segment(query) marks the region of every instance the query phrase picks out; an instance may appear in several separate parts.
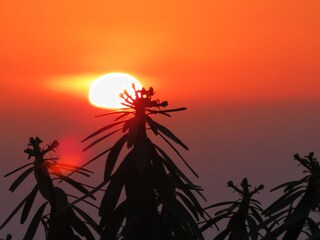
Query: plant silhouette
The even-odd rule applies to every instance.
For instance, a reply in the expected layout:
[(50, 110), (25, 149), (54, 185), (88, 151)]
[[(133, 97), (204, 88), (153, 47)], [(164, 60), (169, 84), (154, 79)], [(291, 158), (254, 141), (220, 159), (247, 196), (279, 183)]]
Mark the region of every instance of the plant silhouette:
[(253, 195), (257, 193), (265, 187), (261, 185), (252, 190), (250, 190), (251, 185), (249, 185), (248, 181), (245, 177), (240, 184), (241, 189), (237, 186), (231, 181), (228, 182), (228, 187), (230, 187), (240, 195), (241, 199), (235, 201), (231, 201), (223, 202), (211, 205), (205, 208), (207, 209), (224, 206), (226, 206), (226, 208), (215, 213), (215, 217), (208, 220), (201, 228), (202, 232), (203, 231), (212, 226), (218, 224), (216, 223), (224, 219), (230, 218), (230, 219), (225, 229), (218, 234), (213, 240), (220, 240), (225, 239), (234, 240), (249, 239), (248, 233), (254, 231), (254, 233), (250, 237), (252, 239), (258, 239), (258, 232), (256, 232), (257, 226), (263, 222), (261, 215), (262, 210), (260, 202), (252, 198)]
[[(45, 240), (78, 240), (82, 238), (94, 240), (92, 229), (98, 234), (101, 240), (204, 240), (203, 232), (214, 225), (219, 232), (210, 238), (216, 240), (262, 240), (297, 240), (303, 232), (311, 240), (320, 240), (320, 224), (312, 218), (312, 212), (320, 211), (320, 166), (312, 151), (305, 158), (296, 153), (293, 158), (304, 167), (307, 175), (300, 179), (283, 183), (270, 191), (282, 189), (284, 194), (263, 211), (259, 201), (253, 197), (264, 188), (263, 184), (253, 188), (246, 178), (237, 186), (230, 180), (227, 185), (240, 195), (240, 199), (212, 204), (203, 209), (197, 198), (203, 197), (201, 188), (193, 183), (179, 168), (168, 153), (161, 147), (151, 140), (150, 136), (158, 136), (177, 157), (182, 160), (194, 175), (199, 177), (182, 156), (177, 147), (188, 150), (187, 146), (167, 128), (153, 119), (154, 114), (170, 117), (172, 113), (186, 110), (186, 108), (166, 109), (168, 103), (153, 99), (155, 93), (153, 88), (137, 90), (133, 84), (134, 96), (125, 91), (120, 96), (123, 100), (124, 107), (118, 111), (100, 115), (98, 117), (110, 115), (116, 117), (114, 122), (106, 125), (91, 134), (82, 141), (88, 143), (84, 150), (91, 148), (119, 132), (123, 135), (111, 146), (80, 167), (61, 163), (56, 157), (50, 157), (60, 144), (56, 140), (44, 147), (40, 137), (31, 137), (25, 152), (32, 161), (8, 173), (3, 177), (8, 177), (18, 172), (22, 172), (10, 186), (9, 191), (14, 192), (32, 172), (36, 183), (29, 194), (24, 198), (1, 225), (1, 231), (21, 209), (20, 223), (24, 224), (37, 203), (36, 198), (39, 192), (43, 201), (37, 208), (23, 239), (33, 240), (40, 224), (44, 225)], [(99, 186), (93, 187), (79, 182), (70, 177), (74, 172), (89, 177), (92, 172), (83, 167), (105, 155), (106, 159), (104, 171), (104, 178)], [(84, 211), (75, 204), (82, 201), (99, 209), (100, 223), (98, 224)], [(56, 185), (62, 182), (67, 183), (83, 195), (79, 198), (69, 194)], [(95, 200), (93, 194), (98, 191), (104, 191), (99, 207), (84, 199), (89, 197)], [(207, 210), (220, 208), (213, 217), (208, 214)], [(220, 231), (217, 225), (226, 223), (224, 229)], [(75, 202), (69, 203), (68, 197), (76, 198)], [(9, 233), (5, 239), (9, 240), (13, 237)], [(101, 188), (107, 184), (106, 190)], [(86, 187), (92, 188), (90, 192)]]
[[(68, 239), (81, 239), (73, 232), (75, 231), (82, 236), (89, 240), (94, 239), (92, 234), (86, 224), (74, 213), (76, 212), (93, 228), (98, 230), (97, 224), (82, 210), (75, 206), (57, 215), (59, 211), (69, 204), (66, 193), (60, 188), (53, 185), (53, 180), (57, 179), (63, 180), (86, 195), (89, 191), (78, 182), (62, 174), (60, 170), (74, 170), (76, 167), (70, 165), (59, 163), (57, 158), (46, 158), (47, 154), (55, 151), (59, 144), (57, 141), (54, 141), (45, 148), (41, 148), (42, 140), (38, 137), (31, 137), (27, 148), (24, 152), (28, 154), (28, 159), (34, 158), (33, 162), (24, 165), (5, 175), (5, 177), (9, 176), (23, 169), (27, 168), (12, 184), (9, 190), (14, 192), (27, 177), (33, 172), (35, 177), (36, 183), (32, 190), (26, 197), (14, 210), (0, 227), (1, 230), (23, 206), (23, 208), (19, 223), (24, 224), (27, 219), (37, 194), (39, 190), (42, 197), (46, 200), (37, 210), (30, 224), (24, 237), (25, 240), (30, 240), (34, 239), (35, 234), (41, 221), (45, 229), (45, 238), (49, 240)], [(88, 176), (89, 171), (85, 169), (81, 168), (78, 173)], [(50, 206), (50, 212), (45, 215), (45, 210), (48, 203)], [(55, 175), (55, 179), (50, 176)]]
[[(158, 239), (174, 239), (189, 240), (204, 239), (197, 223), (200, 217), (204, 217), (203, 210), (193, 192), (200, 193), (201, 189), (190, 181), (164, 150), (150, 140), (146, 132), (150, 131), (162, 138), (177, 154), (187, 165), (193, 173), (197, 176), (172, 143), (176, 144), (187, 150), (187, 146), (167, 128), (152, 119), (151, 115), (161, 114), (170, 117), (170, 113), (185, 110), (186, 108), (163, 110), (159, 108), (167, 107), (168, 103), (152, 99), (154, 92), (153, 88), (136, 90), (133, 84), (135, 95), (131, 97), (126, 90), (120, 97), (124, 100), (122, 104), (126, 107), (119, 111), (106, 114), (99, 116), (112, 115), (119, 115), (112, 124), (107, 125), (96, 131), (83, 140), (84, 141), (97, 137), (99, 137), (85, 148), (86, 150), (117, 132), (122, 131), (123, 135), (114, 145), (94, 158), (90, 162), (107, 153), (104, 175), (104, 183), (109, 183), (107, 187), (100, 206), (99, 214), (101, 218), (100, 225), (102, 230), (101, 239), (149, 240)], [(129, 151), (115, 171), (115, 165), (125, 144)], [(119, 128), (100, 137), (99, 135), (119, 125)], [(125, 196), (123, 201), (119, 198), (124, 189)], [(126, 117), (126, 120), (121, 120)]]
[[(282, 234), (284, 233), (283, 240), (293, 240), (298, 239), (299, 235), (304, 232), (313, 239), (320, 239), (320, 232), (317, 224), (309, 217), (311, 210), (320, 209), (320, 168), (319, 163), (315, 157), (313, 152), (311, 152), (303, 158), (298, 154), (294, 154), (294, 159), (298, 161), (303, 166), (307, 169), (303, 172), (308, 174), (308, 175), (299, 180), (287, 182), (280, 185), (271, 190), (272, 191), (279, 189), (283, 189), (284, 193), (281, 197), (268, 207), (264, 212), (269, 218), (266, 222), (267, 224), (272, 221), (276, 223), (283, 221), (278, 227), (275, 223), (272, 226), (272, 231), (266, 235), (266, 239), (277, 239)], [(309, 226), (310, 234), (303, 230), (306, 223)]]

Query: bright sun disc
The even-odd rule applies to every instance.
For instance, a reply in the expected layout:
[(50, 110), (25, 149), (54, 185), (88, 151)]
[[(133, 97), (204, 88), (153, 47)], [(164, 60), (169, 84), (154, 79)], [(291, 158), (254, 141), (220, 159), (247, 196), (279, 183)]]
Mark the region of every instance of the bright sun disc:
[(136, 89), (141, 89), (142, 87), (139, 81), (133, 77), (127, 74), (123, 73), (110, 73), (102, 76), (98, 78), (94, 81), (90, 87), (89, 95), (89, 99), (91, 103), (95, 106), (103, 108), (120, 108), (124, 106), (119, 103), (124, 101), (118, 96), (126, 89), (130, 95), (133, 93), (132, 84), (133, 82), (135, 85)]

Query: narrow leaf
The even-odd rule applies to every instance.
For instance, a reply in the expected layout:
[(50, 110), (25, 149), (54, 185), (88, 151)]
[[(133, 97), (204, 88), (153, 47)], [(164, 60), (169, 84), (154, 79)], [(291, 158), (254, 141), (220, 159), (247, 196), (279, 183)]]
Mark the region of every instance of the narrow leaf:
[[(187, 182), (192, 190), (195, 190), (206, 202), (206, 199), (197, 188), (185, 175), (175, 164), (171, 159), (161, 148), (154, 144), (153, 145), (160, 153), (163, 157), (166, 160), (162, 160), (172, 175), (174, 176), (177, 174), (186, 182)], [(183, 184), (181, 180), (177, 179), (181, 184)], [(160, 158), (162, 159), (161, 156)]]
[(261, 204), (261, 202), (255, 199), (251, 198), (250, 197), (249, 201), (254, 204), (258, 206), (262, 205)]
[(179, 196), (185, 205), (188, 209), (193, 215), (197, 221), (199, 221), (199, 217), (198, 210), (189, 200), (188, 198), (179, 192), (176, 192), (177, 196)]
[(193, 169), (182, 156), (176, 148), (161, 134), (159, 132), (159, 136), (164, 140), (165, 140), (165, 141), (177, 154), (184, 163), (194, 175), (198, 178), (200, 177), (198, 175)]
[(98, 233), (100, 233), (100, 230), (98, 224), (85, 212), (80, 208), (76, 207), (78, 206), (73, 206), (73, 208), (89, 225)]
[(88, 197), (92, 196), (93, 194), (97, 192), (108, 183), (110, 179), (109, 179), (107, 180), (106, 180), (99, 184), (96, 188), (92, 190), (88, 193), (81, 197), (69, 204), (63, 209), (57, 213), (57, 217), (58, 216), (62, 215), (64, 211), (65, 211), (71, 207), (72, 207), (76, 204), (82, 201)]
[[(83, 202), (93, 207), (98, 210), (99, 208), (99, 207), (90, 202), (86, 200), (82, 200)], [(66, 195), (69, 197), (73, 197), (71, 198), (79, 199), (80, 197), (69, 194)], [(68, 205), (70, 204), (69, 202)]]
[(127, 113), (132, 113), (130, 112), (121, 111), (117, 111), (113, 112), (104, 114), (94, 116), (97, 118), (97, 117), (101, 117), (105, 116), (118, 114)]
[(15, 208), (9, 216), (0, 227), (0, 230), (4, 228), (6, 225), (19, 210), (24, 204), (27, 201), (29, 194), (24, 200), (20, 202), (18, 206)]
[(226, 208), (215, 213), (215, 215), (219, 215), (225, 212), (231, 212), (241, 204), (238, 202), (234, 202), (230, 207)]
[(176, 112), (185, 110), (188, 108), (183, 107), (181, 108), (172, 109), (164, 110), (158, 110), (146, 109), (147, 111), (151, 113), (156, 114), (160, 113), (165, 114), (169, 112)]
[(10, 187), (9, 190), (13, 192), (16, 190), (16, 189), (29, 174), (33, 171), (33, 167), (32, 167), (28, 169), (19, 176), (13, 183)]
[[(112, 148), (110, 148), (106, 150), (96, 156), (90, 160), (88, 161), (84, 164), (76, 169), (72, 172), (65, 176), (68, 177), (69, 177), (80, 170), (84, 167), (88, 165), (99, 158), (100, 157), (107, 153), (107, 152), (111, 151)], [(60, 181), (60, 182), (61, 183), (63, 180)]]
[(10, 172), (3, 176), (5, 177), (9, 176), (18, 171), (28, 166), (33, 164), (34, 163), (30, 163), (26, 164)]
[(111, 215), (115, 208), (119, 199), (124, 183), (124, 180), (127, 172), (133, 165), (132, 156), (133, 158), (133, 151), (130, 151), (122, 162), (117, 170), (113, 175), (108, 186), (101, 202), (99, 213), (99, 215), (103, 218), (108, 219)]
[(80, 167), (75, 165), (66, 164), (62, 163), (57, 163), (56, 161), (55, 165), (59, 168), (62, 168), (68, 170), (76, 171), (76, 170), (80, 172), (80, 171), (89, 173), (93, 173), (94, 172), (85, 168)]
[[(89, 191), (78, 182), (72, 179), (61, 174), (55, 173), (53, 174), (60, 178), (64, 180), (64, 181), (68, 183), (75, 188), (81, 192), (85, 194), (89, 194)], [(92, 194), (90, 197), (95, 200), (95, 198)]]
[(230, 213), (227, 213), (220, 215), (210, 219), (199, 229), (203, 232), (204, 231), (210, 227), (211, 227), (221, 220), (226, 218), (230, 218)]
[(109, 129), (113, 127), (122, 123), (127, 122), (125, 121), (121, 121), (119, 122), (113, 123), (105, 126), (103, 127), (91, 134), (87, 137), (80, 142), (84, 142), (89, 139)]
[(38, 186), (36, 184), (35, 186), (31, 192), (27, 197), (26, 202), (23, 209), (21, 216), (20, 223), (23, 224), (26, 220), (32, 207), (32, 205), (37, 194), (38, 190)]
[(126, 112), (116, 118), (114, 121), (117, 121), (126, 116), (133, 113), (134, 112)]
[(23, 239), (24, 240), (33, 240), (38, 227), (40, 222), (42, 218), (43, 213), (48, 202), (45, 202), (45, 203), (41, 205), (36, 213), (33, 218), (31, 222)]
[(247, 215), (247, 219), (250, 231), (251, 232), (252, 230), (251, 238), (252, 240), (256, 240), (258, 239), (257, 224), (255, 220), (249, 215)]
[(271, 192), (284, 187), (288, 188), (289, 187), (291, 188), (296, 186), (297, 185), (298, 185), (306, 181), (310, 176), (306, 176), (301, 179), (296, 181), (292, 181), (281, 184), (278, 186), (270, 190)]
[(208, 209), (216, 207), (225, 205), (232, 204), (235, 202), (233, 201), (224, 201), (226, 202), (222, 202), (215, 204), (205, 207), (205, 209)]
[(274, 213), (290, 205), (291, 204), (306, 191), (302, 190), (301, 190), (299, 191), (294, 193), (290, 195), (283, 199), (279, 199), (268, 208), (265, 213), (269, 215)]
[(152, 125), (156, 127), (155, 128), (161, 132), (169, 138), (175, 142), (180, 145), (187, 150), (188, 150), (188, 147), (178, 138), (168, 129), (162, 125), (161, 125), (153, 120), (149, 117), (147, 117), (147, 122)]
[(106, 135), (105, 135), (102, 137), (96, 140), (83, 149), (83, 151), (86, 151), (87, 150), (98, 143), (114, 134), (122, 129), (121, 127), (120, 129), (118, 129)]
[[(75, 171), (76, 169), (62, 166), (58, 166), (58, 167), (60, 170)], [(87, 173), (77, 169), (76, 174), (77, 173), (80, 174), (86, 177), (90, 177), (90, 174), (87, 174)], [(50, 173), (54, 172), (56, 171), (53, 171)], [(60, 171), (59, 173), (61, 173)]]
[(133, 108), (133, 106), (122, 102), (120, 102), (120, 104), (129, 108)]
[(86, 172), (91, 173), (92, 173), (94, 172), (85, 168), (74, 165), (67, 164), (61, 163), (54, 163), (59, 167), (67, 168), (75, 170), (76, 169)]
[(116, 162), (123, 146), (127, 139), (128, 134), (124, 134), (115, 144), (112, 148), (108, 156), (106, 161), (105, 168), (104, 179), (109, 179), (111, 175), (114, 168)]
[(150, 114), (159, 114), (164, 115), (168, 117), (171, 117), (171, 115), (167, 113), (163, 112), (160, 112), (149, 109), (147, 109), (145, 110), (149, 112), (148, 116)]
[(155, 144), (153, 144), (153, 145), (162, 156), (165, 160), (164, 162), (166, 162), (172, 169), (172, 173), (176, 173), (178, 175), (192, 186), (194, 186), (194, 185), (185, 175), (175, 164), (171, 159), (160, 147)]
[[(75, 213), (72, 208), (70, 208), (65, 211), (64, 211), (62, 216), (58, 218), (54, 216), (55, 220), (59, 221), (64, 221), (62, 224), (67, 228), (71, 230), (70, 226), (71, 227), (78, 233), (82, 236), (83, 236), (88, 240), (94, 240), (94, 238), (92, 234), (86, 225), (78, 217)], [(69, 204), (68, 199), (66, 194), (62, 189), (55, 187), (54, 190), (54, 194), (56, 201), (56, 211), (58, 212), (65, 208)], [(64, 234), (66, 239), (71, 239), (71, 233), (73, 237), (74, 235), (72, 231), (70, 231), (70, 236), (66, 235), (66, 228), (65, 231), (61, 234)]]
[[(271, 216), (262, 223), (259, 224), (255, 230), (249, 232), (249, 236), (250, 235), (257, 233), (260, 229), (264, 228), (267, 229), (271, 229), (274, 227), (272, 226), (268, 228), (268, 226), (270, 223), (274, 223), (276, 224), (281, 216), (287, 212), (289, 210), (285, 210), (280, 212), (279, 212), (276, 214), (272, 216)], [(267, 231), (268, 233), (265, 239), (275, 239), (273, 238), (268, 238), (269, 236), (269, 231)]]
[(137, 117), (133, 117), (127, 120), (125, 120), (125, 122), (122, 128), (122, 132), (124, 133), (125, 132), (135, 124), (132, 123), (136, 122)]
[(228, 235), (230, 231), (229, 227), (228, 229), (227, 227), (226, 229), (218, 234), (214, 239), (215, 240), (224, 240)]
[(176, 200), (174, 199), (171, 201), (167, 199), (164, 199), (164, 205), (168, 208), (170, 212), (180, 224), (190, 229), (190, 230), (187, 231), (191, 238), (192, 240), (192, 237), (198, 237), (193, 239), (205, 240), (204, 239), (199, 228), (194, 220), (187, 210)]
[(250, 209), (254, 218), (259, 222), (259, 224), (263, 222), (263, 220), (260, 214), (254, 207), (250, 206), (249, 207)]
[(125, 200), (125, 201), (118, 205), (115, 211), (113, 212), (112, 217), (113, 221), (109, 221), (107, 225), (104, 225), (105, 221), (106, 220), (102, 217), (100, 226), (103, 228), (104, 228), (102, 233), (101, 235), (101, 239), (118, 239), (117, 236), (118, 233), (124, 220), (126, 215), (127, 215), (128, 209), (129, 207), (128, 200)]
[(310, 205), (310, 199), (305, 196), (304, 196), (292, 213), (292, 214), (288, 216), (283, 225), (287, 226), (288, 225), (292, 225), (294, 224), (303, 221), (304, 223), (307, 219), (312, 207)]
[(263, 214), (268, 214), (268, 211), (272, 209), (275, 205), (279, 204), (279, 202), (281, 202), (288, 197), (293, 194), (294, 194), (294, 193), (296, 189), (291, 189), (291, 190), (285, 193), (279, 198), (274, 202), (267, 208), (264, 210)]
[[(178, 185), (177, 187), (186, 195), (187, 195), (194, 205), (195, 207), (196, 205), (198, 209), (202, 209), (198, 201), (191, 191), (190, 190), (190, 189), (194, 189), (194, 184), (193, 184), (190, 182), (189, 184), (185, 184), (178, 178), (177, 180), (179, 184)], [(157, 158), (162, 159), (161, 156), (160, 157), (156, 151), (152, 154), (154, 154), (153, 158)], [(171, 161), (170, 158), (169, 159), (168, 157), (169, 161)], [(174, 165), (173, 161), (172, 164)], [(197, 190), (196, 191), (199, 193)]]
[(86, 224), (79, 219), (74, 212), (73, 209), (68, 209), (64, 214), (70, 224), (75, 231), (88, 240), (94, 240), (94, 238), (88, 227), (87, 228)]
[(150, 128), (155, 135), (158, 135), (159, 134), (157, 129), (155, 125), (151, 123), (148, 123)]

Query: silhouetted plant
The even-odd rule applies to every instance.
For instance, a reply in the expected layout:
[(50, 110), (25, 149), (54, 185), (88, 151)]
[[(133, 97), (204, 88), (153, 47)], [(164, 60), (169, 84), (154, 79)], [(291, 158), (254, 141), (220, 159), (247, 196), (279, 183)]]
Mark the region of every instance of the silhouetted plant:
[[(271, 190), (272, 191), (279, 189), (283, 189), (284, 193), (281, 197), (268, 207), (265, 211), (264, 214), (270, 218), (264, 223), (269, 225), (272, 221), (272, 231), (266, 235), (266, 239), (275, 239), (284, 233), (283, 240), (293, 240), (298, 239), (299, 235), (304, 232), (309, 236), (316, 235), (315, 239), (319, 239), (319, 229), (313, 220), (309, 216), (310, 212), (316, 209), (320, 209), (320, 168), (319, 163), (314, 156), (313, 152), (310, 153), (304, 159), (298, 154), (294, 155), (294, 159), (307, 169), (303, 172), (308, 174), (308, 175), (299, 180), (287, 182), (280, 185)], [(308, 224), (310, 233), (307, 233), (303, 227)], [(278, 227), (277, 224), (281, 224)]]
[[(257, 193), (265, 187), (261, 185), (252, 190), (250, 190), (251, 185), (249, 185), (247, 180), (248, 179), (244, 178), (240, 185), (242, 189), (234, 185), (232, 181), (228, 181), (228, 186), (235, 190), (241, 197), (241, 199), (235, 201), (231, 201), (223, 202), (211, 205), (205, 208), (209, 209), (217, 207), (226, 206), (226, 208), (215, 213), (215, 217), (208, 220), (201, 228), (202, 232), (203, 231), (214, 225), (217, 226), (216, 224), (221, 220), (230, 218), (230, 219), (225, 229), (218, 234), (214, 239), (219, 240), (225, 239), (234, 240), (250, 239), (255, 240), (263, 236), (257, 232), (257, 226), (261, 224), (263, 221), (261, 217), (262, 210), (260, 202), (252, 198), (253, 195)], [(249, 232), (252, 232), (252, 235), (248, 235)]]
[[(13, 193), (32, 171), (36, 180), (36, 184), (30, 193), (26, 197), (14, 210), (0, 227), (1, 230), (23, 206), (20, 222), (22, 225), (27, 219), (30, 211), (32, 207), (38, 191), (46, 201), (38, 208), (30, 224), (24, 237), (25, 240), (32, 240), (41, 221), (45, 229), (46, 239), (50, 240), (73, 239), (81, 239), (73, 232), (75, 231), (79, 234), (87, 239), (94, 239), (92, 234), (86, 225), (75, 213), (76, 211), (93, 229), (98, 230), (98, 226), (84, 211), (77, 207), (73, 206), (60, 213), (58, 213), (69, 204), (66, 193), (60, 188), (54, 186), (53, 180), (58, 179), (65, 181), (82, 193), (87, 194), (88, 190), (80, 183), (62, 174), (60, 170), (73, 170), (77, 168), (70, 165), (59, 163), (57, 158), (45, 158), (49, 152), (55, 151), (59, 144), (57, 141), (54, 141), (45, 148), (41, 148), (42, 140), (38, 137), (30, 138), (28, 147), (24, 152), (28, 154), (28, 159), (35, 158), (32, 163), (26, 164), (5, 175), (5, 177), (9, 176), (25, 168), (27, 168), (12, 184), (9, 189)], [(80, 168), (77, 172), (89, 177), (90, 171)], [(45, 208), (49, 202), (50, 208), (50, 213), (45, 214)], [(51, 174), (55, 176), (55, 179), (51, 178)]]
[[(138, 90), (133, 86), (136, 96), (130, 96), (126, 90), (121, 96), (126, 107), (119, 111), (106, 114), (100, 116), (119, 114), (114, 123), (107, 125), (88, 136), (83, 141), (91, 139), (114, 127), (121, 125), (121, 127), (93, 141), (85, 150), (121, 130), (124, 134), (113, 146), (89, 161), (93, 161), (103, 155), (108, 153), (106, 161), (103, 184), (97, 187), (96, 191), (105, 183), (109, 183), (100, 205), (99, 215), (101, 216), (100, 226), (102, 230), (101, 239), (151, 240), (156, 239), (174, 239), (189, 240), (204, 239), (198, 227), (197, 222), (203, 215), (203, 210), (192, 191), (200, 193), (200, 188), (192, 183), (176, 165), (164, 150), (151, 141), (147, 135), (147, 131), (151, 130), (154, 134), (161, 137), (177, 154), (187, 165), (196, 176), (194, 172), (171, 142), (172, 141), (187, 150), (187, 146), (169, 130), (152, 119), (150, 116), (158, 114), (169, 116), (171, 112), (183, 111), (187, 108), (160, 110), (161, 107), (166, 107), (169, 103), (151, 99), (154, 94), (153, 88)], [(120, 153), (125, 143), (129, 151), (116, 170), (114, 168)], [(120, 202), (120, 197), (124, 187), (125, 193), (125, 199)], [(121, 120), (125, 117), (130, 117), (129, 119)]]
[[(6, 174), (5, 178), (25, 169), (11, 185), (9, 189), (13, 193), (33, 171), (36, 183), (32, 190), (8, 217), (0, 227), (1, 231), (21, 208), (20, 224), (24, 224), (28, 217), (38, 192), (46, 200), (37, 209), (24, 236), (24, 240), (33, 240), (41, 221), (45, 231), (45, 240), (80, 240), (79, 235), (89, 240), (95, 239), (87, 224), (99, 234), (102, 240), (204, 240), (202, 233), (210, 227), (216, 226), (221, 221), (227, 221), (226, 227), (215, 236), (213, 240), (256, 240), (260, 239), (273, 240), (281, 238), (285, 240), (295, 240), (304, 232), (310, 240), (320, 239), (320, 226), (310, 217), (310, 212), (320, 210), (320, 166), (313, 152), (303, 158), (296, 154), (293, 158), (306, 168), (307, 176), (297, 180), (284, 183), (271, 190), (283, 189), (284, 194), (263, 212), (260, 202), (252, 197), (265, 187), (261, 185), (253, 189), (245, 177), (239, 187), (229, 180), (228, 185), (242, 197), (235, 201), (227, 201), (211, 205), (203, 209), (194, 193), (204, 198), (201, 193), (202, 189), (194, 184), (177, 166), (168, 154), (148, 137), (148, 133), (151, 132), (162, 139), (186, 165), (196, 177), (198, 177), (176, 148), (174, 143), (187, 150), (187, 146), (168, 129), (150, 117), (159, 114), (170, 117), (170, 113), (186, 110), (182, 108), (163, 110), (169, 103), (151, 99), (154, 95), (153, 88), (136, 90), (133, 84), (134, 96), (129, 95), (127, 91), (120, 95), (124, 106), (121, 110), (101, 115), (118, 115), (114, 122), (103, 127), (86, 137), (83, 142), (94, 139), (84, 150), (88, 149), (117, 133), (122, 131), (123, 135), (118, 139), (114, 145), (96, 156), (81, 167), (59, 163), (58, 158), (46, 157), (58, 147), (59, 143), (55, 141), (43, 148), (41, 146), (42, 140), (37, 137), (29, 139), (28, 148), (24, 151), (33, 162), (24, 165)], [(69, 178), (74, 172), (88, 177), (91, 172), (83, 167), (94, 161), (103, 155), (107, 155), (104, 172), (104, 180), (95, 188)], [(82, 201), (96, 207), (84, 199), (88, 197), (95, 199), (93, 194), (101, 189), (105, 184), (108, 184), (99, 208), (100, 223), (99, 227), (92, 218), (75, 204)], [(67, 183), (85, 195), (79, 198), (68, 194), (54, 184), (56, 180)], [(218, 207), (226, 207), (216, 212), (214, 217), (207, 216), (206, 209), (212, 209)], [(114, 168), (123, 150), (125, 144), (127, 148), (126, 155), (117, 168)], [(69, 203), (68, 197), (77, 198), (73, 203)], [(66, 170), (71, 173), (65, 176), (62, 172)], [(10, 240), (12, 235), (8, 234), (5, 240)], [(89, 192), (85, 186), (94, 189)], [(48, 204), (51, 210), (45, 211)], [(110, 130), (118, 126), (116, 130)]]

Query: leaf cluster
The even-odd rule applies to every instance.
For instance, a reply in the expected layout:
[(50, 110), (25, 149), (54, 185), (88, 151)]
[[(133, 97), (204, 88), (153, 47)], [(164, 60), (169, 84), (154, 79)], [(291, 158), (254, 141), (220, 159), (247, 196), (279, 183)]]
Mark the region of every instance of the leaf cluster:
[[(300, 179), (287, 182), (275, 187), (271, 191), (282, 190), (282, 195), (264, 210), (260, 202), (253, 197), (265, 187), (261, 185), (253, 188), (245, 177), (239, 186), (230, 181), (226, 185), (240, 196), (237, 200), (220, 202), (203, 208), (198, 199), (206, 200), (202, 193), (202, 188), (194, 184), (176, 164), (174, 160), (161, 146), (154, 143), (151, 136), (158, 136), (176, 155), (197, 178), (197, 174), (180, 153), (180, 148), (188, 150), (187, 146), (168, 128), (153, 119), (154, 115), (160, 114), (170, 118), (172, 113), (186, 110), (186, 108), (162, 109), (168, 106), (168, 101), (152, 100), (155, 93), (153, 88), (137, 90), (133, 84), (134, 93), (133, 97), (125, 90), (121, 95), (124, 108), (117, 111), (97, 116), (116, 116), (114, 121), (100, 128), (82, 140), (86, 145), (84, 151), (104, 142), (110, 137), (116, 134), (122, 134), (116, 142), (79, 167), (61, 163), (55, 158), (47, 158), (48, 153), (55, 151), (59, 144), (56, 140), (44, 147), (39, 137), (31, 138), (25, 151), (28, 160), (33, 159), (31, 163), (26, 164), (8, 173), (5, 177), (20, 173), (10, 186), (8, 191), (15, 192), (30, 174), (34, 174), (35, 184), (31, 191), (12, 212), (0, 227), (1, 231), (21, 209), (20, 223), (25, 224), (33, 208), (37, 207), (24, 237), (25, 240), (33, 239), (40, 224), (44, 227), (47, 240), (63, 239), (80, 239), (79, 235), (89, 240), (94, 239), (91, 229), (98, 233), (102, 240), (137, 240), (204, 240), (203, 232), (215, 226), (218, 232), (213, 240), (229, 239), (234, 240), (248, 239), (253, 240), (263, 239), (272, 240), (281, 238), (285, 240), (295, 240), (304, 232), (309, 239), (320, 239), (320, 229), (317, 222), (311, 217), (311, 213), (320, 211), (320, 166), (312, 151), (306, 157), (294, 154), (294, 160), (304, 167), (305, 176)], [(93, 187), (75, 180), (71, 175), (78, 174), (89, 178), (92, 172), (84, 167), (104, 156), (105, 160), (104, 176), (102, 182), (97, 186)], [(83, 210), (76, 205), (80, 202), (84, 202), (98, 209), (100, 220), (99, 225)], [(78, 191), (83, 196), (79, 197), (68, 194), (59, 186), (63, 181)], [(87, 199), (88, 197), (96, 201), (94, 194), (99, 191), (105, 192), (98, 208)], [(39, 206), (34, 206), (39, 192), (43, 201)], [(219, 224), (227, 222), (225, 228), (220, 231)], [(215, 215), (209, 215), (208, 210), (216, 210)], [(70, 197), (76, 200), (69, 202)], [(65, 170), (71, 173), (64, 174)], [(123, 154), (123, 159), (119, 160)]]
[(320, 203), (319, 192), (320, 186), (319, 163), (315, 157), (313, 151), (306, 156), (301, 158), (299, 154), (294, 154), (294, 160), (298, 161), (306, 170), (302, 171), (307, 175), (300, 179), (284, 183), (270, 190), (273, 191), (282, 190), (283, 194), (269, 206), (265, 209), (262, 208), (260, 202), (251, 197), (263, 188), (263, 184), (253, 190), (249, 190), (250, 186), (245, 178), (239, 187), (229, 181), (227, 185), (240, 195), (241, 198), (235, 201), (228, 201), (210, 205), (205, 209), (211, 209), (224, 206), (225, 208), (216, 212), (214, 217), (202, 223), (201, 230), (205, 230), (215, 225), (218, 229), (217, 223), (228, 218), (228, 223), (225, 229), (219, 232), (214, 239), (260, 239), (273, 240), (277, 239), (292, 240), (297, 239), (303, 233), (310, 239), (318, 239), (320, 236), (320, 229), (316, 221), (312, 219), (310, 213), (320, 210)]
[[(33, 172), (35, 177), (36, 183), (31, 191), (19, 204), (8, 217), (0, 227), (2, 230), (16, 214), (21, 209), (20, 223), (24, 225), (34, 205), (38, 191), (45, 200), (37, 209), (31, 221), (24, 238), (26, 240), (33, 239), (40, 223), (44, 226), (46, 234), (46, 239), (61, 239), (61, 236), (69, 236), (72, 240), (75, 236), (74, 231), (88, 239), (94, 239), (92, 234), (84, 222), (85, 220), (93, 229), (98, 230), (97, 224), (92, 219), (92, 218), (79, 208), (75, 206), (60, 214), (57, 214), (69, 204), (66, 193), (60, 188), (53, 185), (53, 180), (63, 180), (83, 194), (90, 192), (80, 183), (62, 174), (62, 171), (66, 170), (71, 171), (77, 168), (71, 165), (60, 163), (57, 158), (46, 158), (46, 154), (52, 151), (54, 152), (60, 143), (54, 141), (45, 148), (41, 147), (42, 140), (38, 137), (29, 139), (28, 147), (24, 152), (28, 154), (28, 159), (34, 158), (33, 162), (24, 165), (6, 174), (5, 177), (10, 176), (26, 168), (11, 185), (9, 190), (13, 192), (24, 182), (29, 175)], [(78, 169), (78, 173), (88, 177), (92, 172), (83, 168)], [(50, 213), (46, 214), (46, 207), (50, 204)], [(78, 215), (82, 217), (84, 221), (79, 218)], [(56, 178), (51, 178), (52, 174)]]
[[(162, 236), (161, 239), (203, 239), (201, 232), (197, 224), (198, 219), (206, 217), (204, 211), (193, 192), (197, 193), (202, 196), (200, 187), (193, 184), (191, 180), (179, 169), (169, 155), (159, 146), (153, 143), (147, 135), (147, 130), (151, 130), (154, 135), (160, 136), (196, 176), (195, 172), (182, 156), (174, 144), (188, 150), (187, 146), (173, 133), (169, 129), (152, 119), (150, 115), (161, 114), (169, 117), (170, 113), (185, 110), (185, 108), (162, 110), (151, 109), (154, 107), (158, 108), (167, 106), (167, 102), (154, 101), (150, 98), (154, 95), (153, 88), (148, 89), (135, 90), (135, 98), (130, 96), (126, 91), (120, 96), (125, 100), (124, 105), (128, 108), (98, 116), (119, 115), (114, 122), (103, 127), (94, 132), (84, 139), (82, 142), (91, 141), (84, 150), (88, 149), (101, 142), (116, 133), (121, 131), (123, 134), (115, 144), (93, 158), (89, 162), (94, 161), (103, 155), (107, 154), (103, 184), (108, 184), (100, 206), (99, 213), (101, 218), (100, 225), (102, 232), (102, 239), (115, 239), (119, 238), (132, 239), (153, 239), (152, 236)], [(125, 145), (127, 149), (127, 153), (117, 169), (114, 169)], [(124, 201), (119, 200), (123, 191), (126, 197)], [(111, 129), (122, 126), (114, 130)]]

